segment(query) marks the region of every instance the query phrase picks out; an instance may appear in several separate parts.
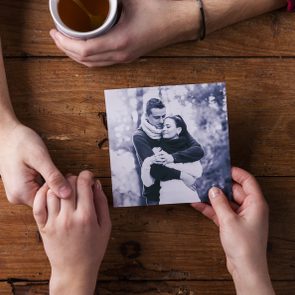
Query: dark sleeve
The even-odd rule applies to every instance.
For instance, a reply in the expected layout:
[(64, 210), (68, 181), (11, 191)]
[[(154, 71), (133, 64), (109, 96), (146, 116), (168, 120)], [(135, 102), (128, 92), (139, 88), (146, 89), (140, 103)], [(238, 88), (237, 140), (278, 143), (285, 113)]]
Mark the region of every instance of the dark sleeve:
[(175, 163), (185, 163), (194, 162), (199, 160), (204, 156), (204, 152), (200, 144), (190, 135), (189, 135), (187, 139), (188, 141), (188, 148), (182, 151), (176, 152), (172, 154)]
[(180, 179), (180, 174), (182, 173), (178, 170), (161, 165), (157, 164), (152, 164), (151, 167), (150, 173), (153, 178), (157, 180), (164, 181), (166, 181), (174, 179)]
[[(137, 134), (133, 136), (133, 142), (140, 165), (141, 166), (143, 161), (148, 157), (152, 156), (154, 154), (151, 147), (149, 143), (143, 136)], [(176, 179), (180, 179), (180, 171), (179, 171), (175, 169), (166, 167), (162, 165), (154, 164), (151, 167), (151, 176), (157, 180), (165, 181), (168, 180)]]
[(142, 163), (146, 158), (151, 156), (154, 155), (154, 154), (150, 145), (148, 141), (142, 136), (138, 134), (135, 134), (133, 137), (133, 141), (134, 147), (136, 151), (137, 156), (141, 166), (142, 164)]

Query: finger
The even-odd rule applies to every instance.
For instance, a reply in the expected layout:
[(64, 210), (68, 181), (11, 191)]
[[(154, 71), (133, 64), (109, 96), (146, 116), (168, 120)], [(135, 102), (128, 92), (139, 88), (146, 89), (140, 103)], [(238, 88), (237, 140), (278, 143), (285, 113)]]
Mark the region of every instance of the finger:
[(110, 32), (106, 35), (101, 36), (96, 38), (85, 40), (74, 39), (66, 36), (54, 29), (50, 31), (50, 36), (62, 46), (66, 50), (78, 55), (83, 56), (89, 56), (110, 51), (117, 49), (115, 45), (116, 40), (113, 39)]
[(50, 189), (49, 189), (47, 193), (47, 200), (48, 216), (49, 220), (51, 217), (55, 217), (59, 214), (60, 210), (60, 200), (54, 192)]
[(217, 226), (219, 226), (218, 219), (214, 210), (209, 204), (198, 202), (200, 203), (192, 203), (191, 206), (195, 209), (201, 213), (206, 217), (213, 221)]
[(72, 52), (65, 49), (57, 42), (56, 41), (56, 46), (68, 56), (73, 59), (77, 61), (79, 61), (79, 63), (87, 63), (91, 64), (105, 62), (111, 62), (116, 63), (120, 62), (120, 57), (124, 55), (123, 54), (115, 52), (110, 52), (102, 53), (85, 57)]
[(45, 225), (47, 221), (48, 216), (47, 212), (46, 203), (46, 193), (48, 189), (48, 188), (47, 184), (44, 184), (38, 191), (35, 197), (33, 205), (33, 215), (37, 224), (39, 228), (43, 228)]
[(99, 54), (95, 54), (86, 56), (69, 50), (63, 47), (63, 46), (57, 39), (53, 39), (57, 47), (69, 57), (79, 63), (85, 65), (89, 67), (99, 66), (103, 66), (112, 65), (116, 63), (126, 63), (127, 57), (125, 51), (112, 51), (100, 52)]
[(240, 205), (243, 203), (246, 197), (246, 195), (243, 189), (240, 184), (236, 183), (234, 183), (233, 186), (233, 197), (235, 202)]
[(77, 181), (77, 210), (80, 211), (88, 212), (92, 213), (95, 211), (94, 204), (93, 188), (92, 188), (95, 182), (94, 179), (94, 174), (89, 171), (82, 171), (79, 175)]
[(67, 181), (61, 173), (56, 167), (52, 161), (48, 153), (48, 152), (43, 150), (41, 155), (40, 156), (40, 157), (35, 156), (41, 160), (36, 163), (32, 163), (32, 168), (39, 172), (45, 180), (49, 187), (53, 190), (55, 194), (62, 198), (67, 198), (71, 193), (71, 189)]
[(65, 50), (56, 43), (57, 47), (63, 52), (70, 58), (78, 63), (91, 68), (96, 67), (103, 67), (113, 65), (117, 63), (119, 63), (118, 62), (110, 60), (104, 60), (108, 57), (102, 57), (101, 59), (102, 61), (91, 62), (87, 62), (81, 61), (81, 57), (77, 56), (66, 50)]
[(77, 176), (71, 176), (67, 178), (67, 180), (69, 183), (70, 184), (72, 193), (71, 194), (69, 198), (65, 199), (61, 199), (60, 206), (61, 207), (60, 211), (63, 212), (73, 212), (76, 208), (76, 188)]
[(94, 186), (94, 200), (95, 208), (97, 216), (98, 222), (102, 227), (111, 223), (110, 218), (109, 209), (107, 199), (102, 189), (102, 187), (99, 181), (97, 180)]
[(217, 216), (219, 224), (223, 223), (221, 222), (226, 222), (236, 216), (236, 215), (232, 208), (231, 207), (229, 202), (223, 192), (218, 188), (215, 187), (210, 189), (209, 193), (209, 197), (212, 207), (214, 210)]
[(263, 196), (259, 185), (253, 175), (242, 169), (237, 167), (233, 167), (232, 170), (232, 176), (233, 180), (239, 184), (240, 184), (246, 195), (250, 194), (260, 198), (263, 199)]

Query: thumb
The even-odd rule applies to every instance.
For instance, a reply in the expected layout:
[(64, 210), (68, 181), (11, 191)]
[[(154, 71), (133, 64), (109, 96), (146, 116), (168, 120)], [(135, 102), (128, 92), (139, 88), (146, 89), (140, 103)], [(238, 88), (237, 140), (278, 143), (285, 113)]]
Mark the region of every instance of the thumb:
[[(51, 159), (49, 154), (45, 153), (41, 159), (40, 163), (37, 163), (37, 167), (32, 167), (33, 168), (40, 173), (49, 187), (55, 194), (61, 198), (66, 198), (70, 196), (72, 191), (71, 188), (70, 184), (68, 182), (62, 174), (56, 167)], [(35, 165), (36, 166), (36, 162)]]
[(232, 209), (230, 205), (228, 200), (222, 191), (222, 190), (216, 187), (214, 187), (210, 189), (209, 194), (209, 198), (212, 206), (217, 216), (219, 223), (220, 224), (225, 222), (234, 218), (236, 214), (235, 213)]

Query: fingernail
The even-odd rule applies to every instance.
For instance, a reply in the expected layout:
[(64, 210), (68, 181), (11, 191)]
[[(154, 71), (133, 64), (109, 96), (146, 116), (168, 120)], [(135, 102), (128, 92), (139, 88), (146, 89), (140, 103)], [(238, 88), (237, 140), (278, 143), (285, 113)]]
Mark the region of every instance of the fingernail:
[(221, 192), (219, 188), (215, 187), (214, 187), (210, 189), (209, 193), (209, 197), (212, 199), (216, 198), (216, 197), (220, 196)]
[(62, 198), (66, 198), (70, 195), (71, 191), (71, 189), (67, 186), (62, 186), (59, 190), (59, 196)]

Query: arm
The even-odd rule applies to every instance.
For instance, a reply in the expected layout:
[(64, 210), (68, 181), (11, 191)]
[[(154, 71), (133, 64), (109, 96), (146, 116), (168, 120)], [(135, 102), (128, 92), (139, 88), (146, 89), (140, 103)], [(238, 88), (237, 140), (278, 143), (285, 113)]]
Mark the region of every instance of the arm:
[(185, 150), (177, 152), (172, 154), (173, 160), (174, 158), (174, 163), (186, 163), (198, 161), (204, 156), (204, 152), (200, 144), (190, 135), (189, 134), (188, 143), (190, 147)]
[[(137, 134), (133, 136), (133, 142), (138, 159), (141, 165), (146, 158), (149, 157), (153, 156), (154, 154), (150, 145), (146, 139), (141, 136)], [(157, 164), (153, 164), (151, 167), (151, 175), (154, 179), (163, 180), (180, 179), (180, 171)]]
[(21, 124), (17, 119), (13, 110), (9, 95), (3, 61), (1, 47), (0, 43), (0, 172), (7, 196), (9, 201), (16, 204), (26, 204), (31, 206), (35, 195), (40, 186), (41, 174), (51, 188), (61, 197), (67, 197), (70, 192), (70, 188), (62, 175), (57, 169), (53, 163), (45, 146), (40, 137), (32, 130)]
[(152, 163), (153, 163), (154, 157), (152, 156), (147, 158), (143, 161), (143, 163), (141, 169), (141, 178), (142, 182), (145, 187), (149, 187), (153, 185), (155, 183), (155, 179), (151, 176), (150, 172)]
[(234, 200), (240, 206), (234, 211), (223, 193), (220, 189), (214, 188), (210, 190), (209, 196), (212, 206), (204, 203), (192, 204), (192, 206), (214, 222), (219, 228), (221, 243), (225, 252), (228, 270), (233, 278), (236, 290), (238, 295), (275, 295), (269, 275), (266, 255), (268, 232), (268, 207), (260, 188), (254, 177), (247, 172), (239, 168), (232, 168), (232, 176), (235, 183), (233, 187)]
[(60, 199), (50, 190), (46, 184), (39, 190), (35, 198), (33, 209), (34, 217), (38, 226), (39, 231), (42, 237), (43, 244), (51, 266), (51, 276), (49, 286), (50, 294), (55, 295), (65, 295), (69, 294), (74, 295), (90, 295), (94, 294), (98, 272), (104, 255), (106, 250), (111, 230), (111, 223), (107, 200), (100, 183), (95, 181), (92, 173), (85, 171), (80, 173), (78, 177), (74, 176), (67, 177), (72, 187), (72, 193), (71, 197), (65, 200)]
[[(147, 1), (135, 0), (122, 1), (123, 5), (123, 12), (118, 23), (111, 31), (104, 35), (87, 41), (68, 38), (55, 30), (51, 30), (50, 34), (59, 49), (74, 60), (89, 67), (101, 66), (105, 66), (118, 63), (125, 63), (130, 62), (147, 53), (156, 49), (180, 42), (199, 39), (201, 16), (199, 6), (196, 0), (184, 0), (180, 1), (166, 0), (151, 0)], [(206, 18), (206, 25), (207, 33), (211, 33), (219, 29), (255, 16), (286, 6), (287, 0), (229, 0), (225, 1), (215, 0), (203, 0)], [(146, 40), (149, 40), (148, 45)]]
[(18, 122), (16, 117), (10, 100), (9, 95), (4, 67), (2, 53), (1, 38), (0, 41), (0, 114), (1, 114), (0, 118), (0, 122), (1, 130), (5, 128), (7, 128), (11, 126), (15, 126)]

